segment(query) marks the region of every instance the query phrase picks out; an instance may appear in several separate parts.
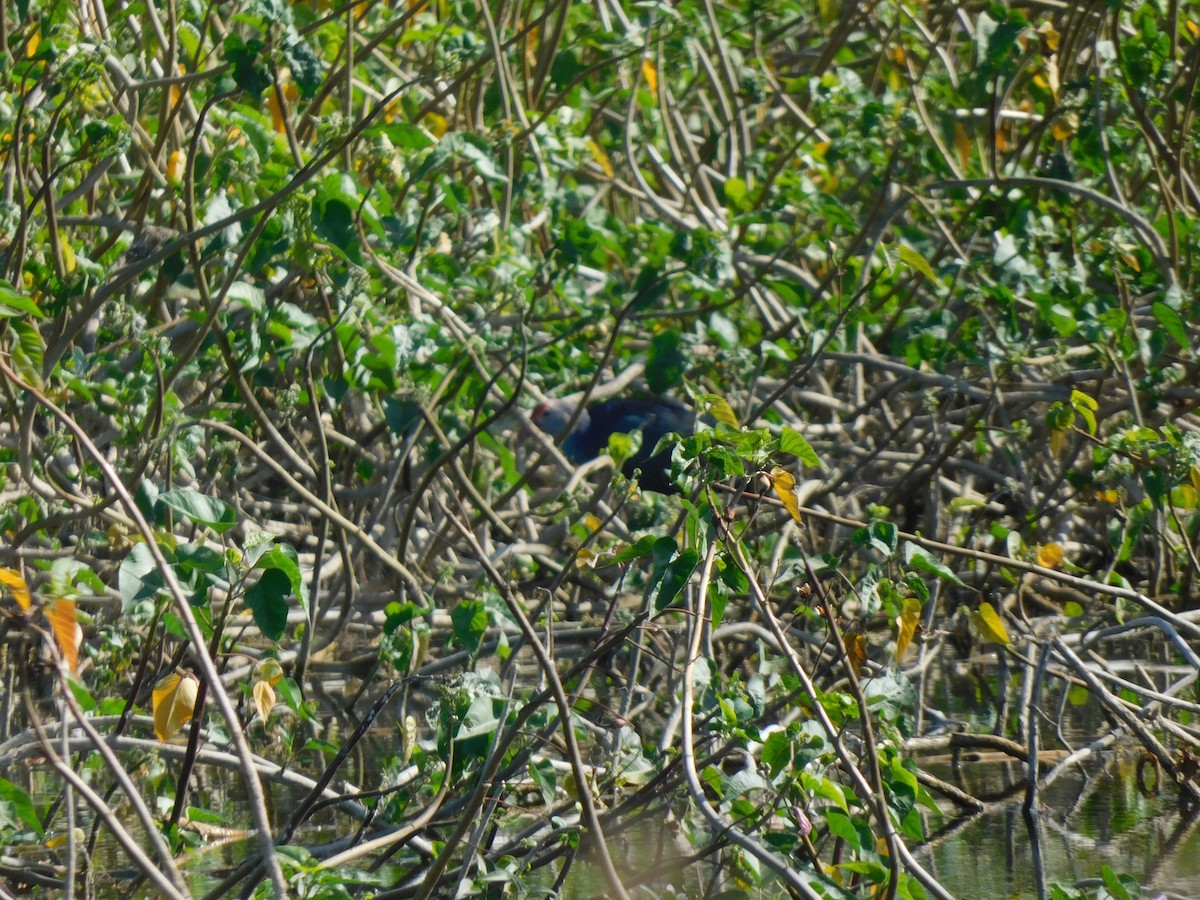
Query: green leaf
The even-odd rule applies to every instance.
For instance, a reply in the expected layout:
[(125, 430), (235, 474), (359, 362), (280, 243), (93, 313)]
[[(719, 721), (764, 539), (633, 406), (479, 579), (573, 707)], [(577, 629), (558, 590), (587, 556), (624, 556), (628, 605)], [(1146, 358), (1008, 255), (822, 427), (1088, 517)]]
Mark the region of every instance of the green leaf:
[(19, 376), (26, 384), (40, 391), (44, 389), (42, 373), (45, 346), (39, 330), (30, 323), (22, 320), (14, 320), (9, 324), (16, 337), (11, 352), (13, 366)]
[(897, 247), (898, 259), (911, 269), (923, 275), (935, 284), (940, 284), (936, 274), (927, 261), (915, 250), (902, 244)]
[(1178, 312), (1162, 301), (1155, 301), (1152, 305), (1152, 314), (1166, 332), (1179, 346), (1188, 351), (1192, 349), (1186, 325)]
[(704, 394), (698, 398), (704, 411), (719, 423), (735, 428), (740, 427), (735, 413), (726, 399), (716, 394)]
[(488, 616), (485, 604), (480, 600), (462, 600), (451, 612), (452, 630), (455, 638), (471, 656), (477, 655), (488, 626)]
[(36, 832), (40, 837), (44, 837), (44, 830), (31, 797), (25, 791), (15, 784), (0, 777), (0, 800), (10, 803), (20, 820), (27, 826)]
[(307, 597), (303, 587), (303, 580), (296, 550), (288, 544), (276, 544), (257, 560), (256, 567), (266, 570), (275, 570), (281, 572), (288, 578), (292, 593), (297, 597), (303, 608), (307, 609)]
[[(654, 535), (645, 535), (634, 543), (618, 551), (607, 560), (605, 564), (619, 564), (650, 555), (659, 539)], [(674, 546), (672, 541), (672, 551)]]
[(6, 280), (0, 278), (0, 317), (32, 316), (36, 318), (45, 318), (45, 314), (41, 312), (34, 300), (18, 292), (14, 286)]
[(1074, 410), (1086, 423), (1089, 433), (1095, 435), (1097, 427), (1095, 413), (1098, 409), (1098, 402), (1088, 395), (1078, 390), (1073, 390), (1070, 397), (1070, 402)]
[(190, 489), (175, 489), (160, 494), (158, 499), (172, 510), (196, 524), (207, 526), (219, 534), (223, 534), (237, 524), (236, 509), (218, 498), (208, 496)]
[(927, 551), (913, 542), (906, 542), (904, 548), (905, 563), (916, 569), (928, 572), (960, 586), (966, 586), (956, 574)]
[(783, 426), (780, 438), (780, 447), (781, 451), (795, 456), (809, 467), (818, 468), (824, 467), (821, 460), (807, 440), (797, 431), (787, 426)]
[[(689, 548), (679, 552), (672, 560), (660, 569), (656, 564), (656, 569), (662, 571), (658, 578), (658, 590), (654, 600), (656, 612), (660, 612), (669, 606), (679, 594), (687, 583), (699, 562), (699, 553), (694, 549)], [(669, 538), (663, 538), (659, 543), (669, 542), (673, 551), (676, 543)], [(657, 544), (654, 551), (657, 560), (660, 548)]]
[(288, 603), (287, 599), (292, 589), (291, 582), (286, 573), (278, 569), (267, 569), (256, 583), (247, 590), (244, 596), (245, 603), (251, 609), (255, 623), (264, 636), (276, 642), (282, 636), (287, 624)]

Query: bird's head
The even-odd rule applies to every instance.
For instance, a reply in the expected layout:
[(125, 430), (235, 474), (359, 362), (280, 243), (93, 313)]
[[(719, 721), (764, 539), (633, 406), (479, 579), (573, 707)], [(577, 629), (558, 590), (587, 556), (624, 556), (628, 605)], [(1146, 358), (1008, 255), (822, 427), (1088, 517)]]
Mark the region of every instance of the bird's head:
[[(576, 404), (569, 400), (560, 399), (543, 402), (533, 411), (531, 418), (534, 424), (544, 432), (554, 437), (558, 437), (562, 435), (576, 408)], [(587, 411), (583, 411), (578, 424), (582, 424)]]

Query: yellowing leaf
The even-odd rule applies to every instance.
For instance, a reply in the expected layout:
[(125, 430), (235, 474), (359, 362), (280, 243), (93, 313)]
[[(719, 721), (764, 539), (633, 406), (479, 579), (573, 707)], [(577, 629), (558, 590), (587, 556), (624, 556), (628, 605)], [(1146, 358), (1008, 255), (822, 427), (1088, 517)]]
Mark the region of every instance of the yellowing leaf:
[(1011, 644), (1005, 625), (997, 612), (989, 601), (981, 602), (977, 611), (972, 611), (971, 618), (981, 636), (988, 641), (1006, 646)]
[(922, 609), (920, 601), (914, 597), (906, 597), (903, 602), (901, 615), (897, 619), (897, 627), (898, 631), (895, 658), (898, 663), (909, 646), (916, 632)]
[(25, 579), (18, 571), (6, 568), (0, 568), (0, 583), (7, 587), (22, 610), (28, 612), (31, 607), (31, 595)]
[(935, 272), (923, 256), (915, 250), (902, 244), (897, 247), (897, 252), (899, 260), (912, 270), (918, 272), (935, 284), (939, 283)]
[(1119, 503), (1120, 495), (1118, 491), (1114, 489), (1106, 489), (1095, 492), (1097, 499), (1115, 505)]
[(1046, 544), (1038, 546), (1037, 555), (1037, 564), (1045, 568), (1054, 569), (1058, 568), (1064, 560), (1064, 552), (1061, 546), (1055, 542), (1051, 542)]
[(954, 143), (960, 165), (963, 169), (968, 168), (971, 156), (972, 146), (970, 137), (964, 124), (960, 122), (956, 122), (954, 129)]
[(641, 67), (642, 73), (647, 83), (649, 90), (653, 93), (657, 93), (658, 81), (658, 77), (655, 65), (651, 60), (647, 58), (642, 61)]
[(1065, 141), (1075, 134), (1078, 128), (1079, 122), (1078, 115), (1073, 112), (1067, 112), (1056, 119), (1053, 124), (1051, 130), (1055, 139), (1059, 141)]
[(54, 601), (47, 613), (55, 639), (72, 672), (77, 673), (79, 649), (82, 643), (82, 630), (77, 621), (76, 603), (72, 600), (60, 598)]
[(156, 735), (159, 740), (165, 742), (170, 740), (192, 716), (197, 696), (198, 682), (192, 675), (183, 677), (173, 673), (163, 678), (154, 689), (152, 695), (152, 704)]
[(445, 135), (448, 130), (448, 123), (446, 119), (436, 113), (430, 112), (423, 117), (422, 121), (428, 130), (434, 137), (439, 139)]
[(712, 416), (716, 421), (734, 428), (740, 427), (736, 415), (727, 400), (717, 394), (707, 394), (700, 397), (705, 412)]
[(770, 474), (773, 488), (782, 503), (796, 522), (802, 522), (798, 499), (795, 493), (796, 478), (789, 472), (778, 466), (773, 468)]
[(183, 162), (184, 158), (181, 150), (175, 150), (169, 156), (165, 174), (168, 182), (174, 185), (178, 185), (182, 180)]
[(576, 552), (575, 563), (576, 567), (581, 568), (592, 568), (596, 565), (597, 556), (594, 552), (587, 548), (581, 548)]
[(1061, 456), (1064, 447), (1067, 431), (1059, 429), (1055, 429), (1051, 432), (1050, 439), (1050, 450), (1052, 455), (1056, 458)]
[(25, 58), (30, 59), (35, 56), (40, 45), (41, 38), (40, 27), (35, 29), (27, 40), (24, 52)]
[(258, 675), (261, 680), (265, 681), (273, 687), (283, 678), (284, 674), (282, 667), (277, 659), (272, 657), (268, 657), (260, 663), (258, 670)]
[(280, 102), (279, 96), (279, 92), (272, 88), (268, 93), (268, 105), (271, 113), (273, 130), (277, 133), (283, 134), (287, 132), (285, 117), (285, 111)]
[(65, 242), (60, 246), (64, 270), (68, 274), (74, 272), (77, 266), (77, 262), (75, 253), (70, 243)]
[(1059, 47), (1061, 35), (1050, 21), (1045, 21), (1037, 28), (1037, 32), (1048, 51), (1052, 53), (1057, 51)]
[(256, 710), (265, 724), (275, 704), (276, 694), (271, 684), (264, 680), (254, 682), (253, 693)]
[(861, 675), (867, 658), (865, 637), (861, 634), (852, 634), (846, 636), (845, 643), (848, 660), (856, 675)]
[(612, 162), (601, 146), (594, 139), (589, 139), (585, 145), (601, 168), (607, 177), (613, 177), (615, 172)]

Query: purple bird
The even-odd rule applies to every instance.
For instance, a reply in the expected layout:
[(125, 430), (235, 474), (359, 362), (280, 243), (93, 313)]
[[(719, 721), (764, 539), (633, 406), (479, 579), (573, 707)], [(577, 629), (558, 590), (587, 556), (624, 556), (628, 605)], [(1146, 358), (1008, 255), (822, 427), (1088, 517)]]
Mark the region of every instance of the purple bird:
[[(614, 434), (641, 431), (642, 437), (640, 448), (622, 467), (622, 473), (631, 478), (635, 470), (641, 470), (639, 482), (643, 489), (660, 493), (679, 493), (669, 476), (672, 447), (654, 454), (655, 447), (664, 436), (674, 433), (684, 436), (692, 434), (695, 423), (695, 413), (674, 401), (661, 398), (631, 398), (613, 398), (593, 404), (581, 411), (572, 431), (561, 438), (561, 447), (568, 460), (578, 464), (594, 459), (607, 449), (609, 437)], [(578, 404), (566, 398), (543, 403), (532, 413), (532, 420), (541, 430), (555, 437), (560, 437)]]

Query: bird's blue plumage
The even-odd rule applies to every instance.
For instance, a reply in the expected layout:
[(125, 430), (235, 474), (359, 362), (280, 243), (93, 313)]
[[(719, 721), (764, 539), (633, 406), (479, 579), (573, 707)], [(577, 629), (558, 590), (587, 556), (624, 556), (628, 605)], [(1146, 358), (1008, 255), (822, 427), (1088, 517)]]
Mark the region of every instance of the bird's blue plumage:
[[(659, 441), (668, 434), (690, 435), (694, 430), (695, 416), (692, 411), (673, 401), (660, 398), (621, 397), (598, 402), (581, 411), (571, 432), (564, 437), (561, 444), (564, 453), (572, 462), (582, 463), (595, 458), (606, 450), (611, 435), (641, 431), (642, 438), (640, 448), (622, 467), (623, 473), (630, 477), (637, 470), (641, 470), (640, 482), (643, 488), (669, 494), (678, 490), (669, 479), (671, 449), (667, 448), (656, 454), (654, 450)], [(533, 420), (542, 430), (556, 436), (563, 431), (575, 410), (573, 402), (560, 400), (545, 403), (534, 412)]]

